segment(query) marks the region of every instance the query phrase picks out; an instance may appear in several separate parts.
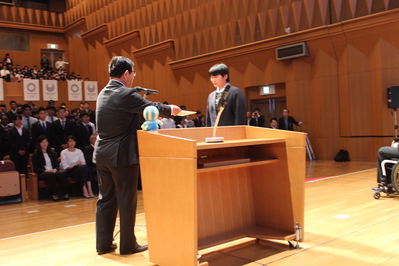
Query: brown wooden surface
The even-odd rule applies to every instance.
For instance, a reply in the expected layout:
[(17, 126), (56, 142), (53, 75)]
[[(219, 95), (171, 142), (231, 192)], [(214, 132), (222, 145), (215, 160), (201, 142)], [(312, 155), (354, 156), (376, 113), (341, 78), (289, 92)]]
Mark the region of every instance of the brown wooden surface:
[[(306, 240), (301, 245), (303, 249), (295, 250), (289, 249), (286, 241), (256, 241), (252, 238), (248, 238), (199, 251), (211, 266), (240, 265), (256, 266), (260, 263), (274, 265), (290, 265), (294, 264), (315, 265), (395, 265), (398, 257), (395, 252), (399, 247), (399, 237), (392, 232), (399, 220), (398, 216), (395, 212), (399, 198), (391, 198), (383, 197), (379, 200), (372, 199), (371, 187), (376, 185), (376, 177), (375, 162), (348, 162), (340, 163), (332, 161), (307, 162), (307, 178), (337, 176), (332, 178), (305, 184), (306, 200), (305, 218)], [(63, 265), (67, 264), (98, 265), (124, 265), (153, 266), (148, 257), (148, 252), (122, 257), (118, 252), (100, 256), (95, 254), (95, 229), (94, 225), (96, 200), (72, 196), (70, 201), (56, 203), (50, 200), (29, 200), (25, 202), (0, 206), (0, 222), (2, 226), (0, 233), (0, 255), (2, 259), (2, 265)], [(137, 220), (135, 231), (140, 244), (147, 244), (147, 235), (142, 195), (140, 191)], [(346, 219), (332, 218), (340, 213), (351, 216)], [(176, 241), (170, 240), (167, 245), (176, 245)], [(115, 233), (120, 228), (116, 227)], [(119, 236), (115, 239), (118, 243)]]
[[(141, 175), (143, 182), (145, 207), (148, 230), (148, 243), (153, 247), (149, 252), (151, 261), (161, 265), (196, 265), (195, 258), (198, 250), (247, 236), (263, 238), (275, 237), (275, 239), (293, 239), (295, 221), (303, 224), (304, 183), (305, 175), (305, 160), (304, 133), (299, 133), (243, 126), (220, 127), (217, 136), (224, 136), (226, 141), (219, 143), (204, 143), (205, 138), (211, 133), (212, 128), (199, 128), (183, 130), (160, 130), (156, 133), (139, 131), (138, 137), (141, 166)], [(251, 160), (237, 164), (210, 167), (205, 170), (197, 168), (197, 157), (223, 158), (224, 155), (240, 156)], [(290, 149), (301, 151), (304, 155), (290, 159), (296, 162), (287, 160)], [(183, 245), (175, 246), (163, 246), (171, 238)], [(293, 210), (294, 199), (302, 212)], [(291, 185), (291, 180), (300, 180), (295, 187)], [(290, 146), (286, 148), (286, 139)], [(290, 171), (296, 175), (290, 176)], [(173, 148), (169, 143), (173, 143)]]

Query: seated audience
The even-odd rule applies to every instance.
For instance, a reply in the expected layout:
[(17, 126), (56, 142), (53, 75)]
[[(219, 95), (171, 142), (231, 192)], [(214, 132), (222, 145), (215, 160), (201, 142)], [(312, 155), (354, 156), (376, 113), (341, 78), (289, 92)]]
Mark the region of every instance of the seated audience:
[(35, 151), (32, 156), (32, 163), (34, 171), (38, 176), (38, 180), (44, 180), (48, 182), (51, 190), (53, 201), (59, 201), (60, 199), (56, 187), (56, 180), (60, 183), (62, 190), (64, 200), (69, 200), (69, 196), (67, 190), (66, 180), (65, 177), (65, 173), (59, 171), (58, 157), (56, 153), (51, 150), (47, 137), (44, 134), (38, 137)]
[(65, 173), (65, 177), (71, 177), (79, 181), (82, 186), (83, 196), (86, 198), (95, 198), (91, 187), (91, 179), (92, 179), (90, 170), (86, 163), (83, 153), (80, 149), (75, 148), (76, 142), (75, 136), (70, 135), (67, 139), (68, 148), (61, 152), (61, 166)]
[(270, 128), (274, 129), (278, 129), (278, 122), (277, 118), (271, 118), (269, 122), (270, 122)]
[(84, 147), (83, 151), (86, 163), (89, 167), (91, 171), (92, 175), (92, 177), (95, 177), (97, 174), (96, 166), (93, 162), (93, 158), (94, 146), (98, 135), (99, 134), (95, 133), (90, 136), (90, 145)]
[(67, 148), (67, 137), (74, 134), (74, 129), (75, 125), (74, 122), (69, 119), (66, 118), (66, 111), (64, 107), (59, 107), (57, 111), (57, 115), (59, 119), (53, 122), (54, 140), (54, 145), (55, 151), (60, 155), (61, 151)]
[(35, 143), (39, 137), (39, 136), (44, 135), (47, 137), (47, 143), (48, 141), (50, 147), (53, 148), (55, 147), (54, 142), (54, 135), (52, 123), (46, 121), (46, 111), (47, 110), (42, 107), (38, 109), (39, 121), (35, 122), (32, 126), (32, 142)]
[(185, 117), (179, 116), (175, 116), (174, 119), (175, 123), (175, 127), (178, 128), (187, 128), (187, 125), (185, 123)]
[(82, 111), (79, 116), (80, 118), (80, 122), (76, 124), (74, 136), (76, 136), (77, 140), (77, 148), (82, 149), (87, 146), (90, 145), (90, 137), (94, 132), (95, 134), (95, 128), (94, 124), (90, 122), (90, 118), (88, 114), (86, 112)]

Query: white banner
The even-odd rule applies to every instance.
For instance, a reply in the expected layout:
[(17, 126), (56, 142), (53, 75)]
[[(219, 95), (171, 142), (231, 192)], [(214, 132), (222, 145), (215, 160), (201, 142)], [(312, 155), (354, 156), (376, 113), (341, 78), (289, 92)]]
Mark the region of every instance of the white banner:
[(43, 95), (43, 101), (48, 101), (52, 100), (54, 101), (58, 101), (58, 81), (56, 80), (44, 80), (42, 81)]
[(68, 95), (69, 101), (82, 101), (82, 81), (67, 81), (68, 83)]
[(39, 80), (29, 79), (25, 79), (23, 80), (24, 96), (24, 101), (40, 101), (40, 95)]
[(98, 92), (98, 82), (96, 81), (86, 81), (84, 82), (85, 94), (85, 101), (95, 101), (97, 100)]
[(3, 83), (4, 81), (1, 77), (0, 80), (0, 101), (4, 101), (4, 87)]

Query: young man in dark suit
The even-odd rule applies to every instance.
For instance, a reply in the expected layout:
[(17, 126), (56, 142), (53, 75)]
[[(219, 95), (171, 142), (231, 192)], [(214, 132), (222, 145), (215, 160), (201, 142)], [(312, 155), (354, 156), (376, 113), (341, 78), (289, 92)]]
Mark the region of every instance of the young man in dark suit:
[(22, 126), (22, 115), (18, 114), (15, 114), (12, 119), (15, 126), (8, 131), (8, 139), (11, 147), (10, 152), (10, 158), (14, 163), (16, 169), (19, 173), (27, 175), (27, 165), (29, 157), (29, 152), (31, 140), (30, 135), (28, 129)]
[(63, 107), (59, 107), (57, 111), (57, 116), (59, 119), (53, 122), (54, 140), (54, 148), (58, 155), (60, 155), (61, 151), (67, 148), (67, 137), (74, 134), (74, 130), (75, 124), (71, 121), (67, 119), (66, 118), (66, 109)]
[[(31, 146), (34, 148), (36, 146), (36, 142), (39, 137), (39, 136), (44, 135), (46, 136), (50, 147), (54, 149), (54, 135), (52, 123), (46, 121), (46, 116), (47, 116), (45, 108), (42, 107), (38, 109), (39, 119), (38, 121), (33, 124), (32, 125), (32, 141)], [(31, 149), (32, 151), (35, 149)]]
[(74, 136), (75, 136), (77, 140), (76, 147), (82, 150), (86, 146), (90, 145), (90, 137), (95, 131), (94, 124), (90, 122), (90, 117), (86, 112), (82, 111), (79, 115), (80, 119), (80, 122), (76, 124)]
[(134, 64), (131, 60), (125, 57), (118, 56), (112, 58), (109, 64), (110, 81), (100, 93), (97, 100), (96, 121), (98, 136), (95, 146), (93, 161), (96, 165), (99, 182), (99, 198), (96, 211), (96, 248), (99, 255), (111, 252), (116, 249), (116, 244), (112, 243), (114, 230), (118, 209), (120, 214), (120, 254), (131, 254), (147, 250), (147, 245), (142, 246), (137, 243), (134, 231), (136, 212), (139, 160), (138, 162), (137, 139), (136, 132), (140, 127), (139, 119), (146, 106), (155, 106), (159, 111), (160, 116), (165, 117), (176, 115), (182, 110), (177, 106), (151, 102), (143, 98), (132, 86), (135, 75)]
[(229, 85), (229, 74), (228, 67), (224, 64), (216, 64), (210, 68), (209, 73), (210, 79), (216, 90), (209, 94), (207, 103), (206, 126), (214, 126), (216, 121), (217, 116), (219, 111), (218, 108), (219, 102), (228, 86), (230, 88), (227, 95), (226, 100), (227, 103), (219, 121), (219, 126), (240, 125), (246, 125), (246, 108), (245, 97), (240, 88)]
[(290, 112), (288, 109), (284, 109), (283, 112), (283, 117), (280, 118), (278, 124), (279, 129), (294, 131), (293, 126), (294, 124), (299, 127), (302, 123), (303, 122), (298, 122), (291, 116), (289, 116)]

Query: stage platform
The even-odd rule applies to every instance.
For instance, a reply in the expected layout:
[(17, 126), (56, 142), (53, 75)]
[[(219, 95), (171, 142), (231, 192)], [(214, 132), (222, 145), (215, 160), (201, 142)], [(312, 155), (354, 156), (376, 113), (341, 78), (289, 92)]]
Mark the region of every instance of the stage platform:
[[(376, 186), (376, 175), (375, 162), (354, 162), (315, 161), (307, 163), (307, 181), (305, 187), (305, 216), (306, 238), (300, 245), (302, 249), (290, 249), (285, 241), (256, 240), (248, 238), (199, 251), (211, 266), (268, 265), (396, 265), (399, 258), (399, 236), (394, 233), (399, 220), (397, 209), (399, 198), (382, 197), (378, 200), (373, 199), (371, 187)], [(146, 266), (155, 265), (148, 261), (148, 251), (138, 254), (121, 256), (118, 252), (98, 256), (95, 249), (95, 209), (96, 199), (87, 199), (74, 197), (69, 201), (56, 203), (49, 200), (43, 200), (0, 206), (0, 249), (1, 265), (125, 265)], [(147, 244), (145, 217), (141, 191), (140, 191), (136, 229), (139, 244)], [(180, 245), (172, 240), (164, 245)], [(120, 241), (118, 236), (116, 242)]]

